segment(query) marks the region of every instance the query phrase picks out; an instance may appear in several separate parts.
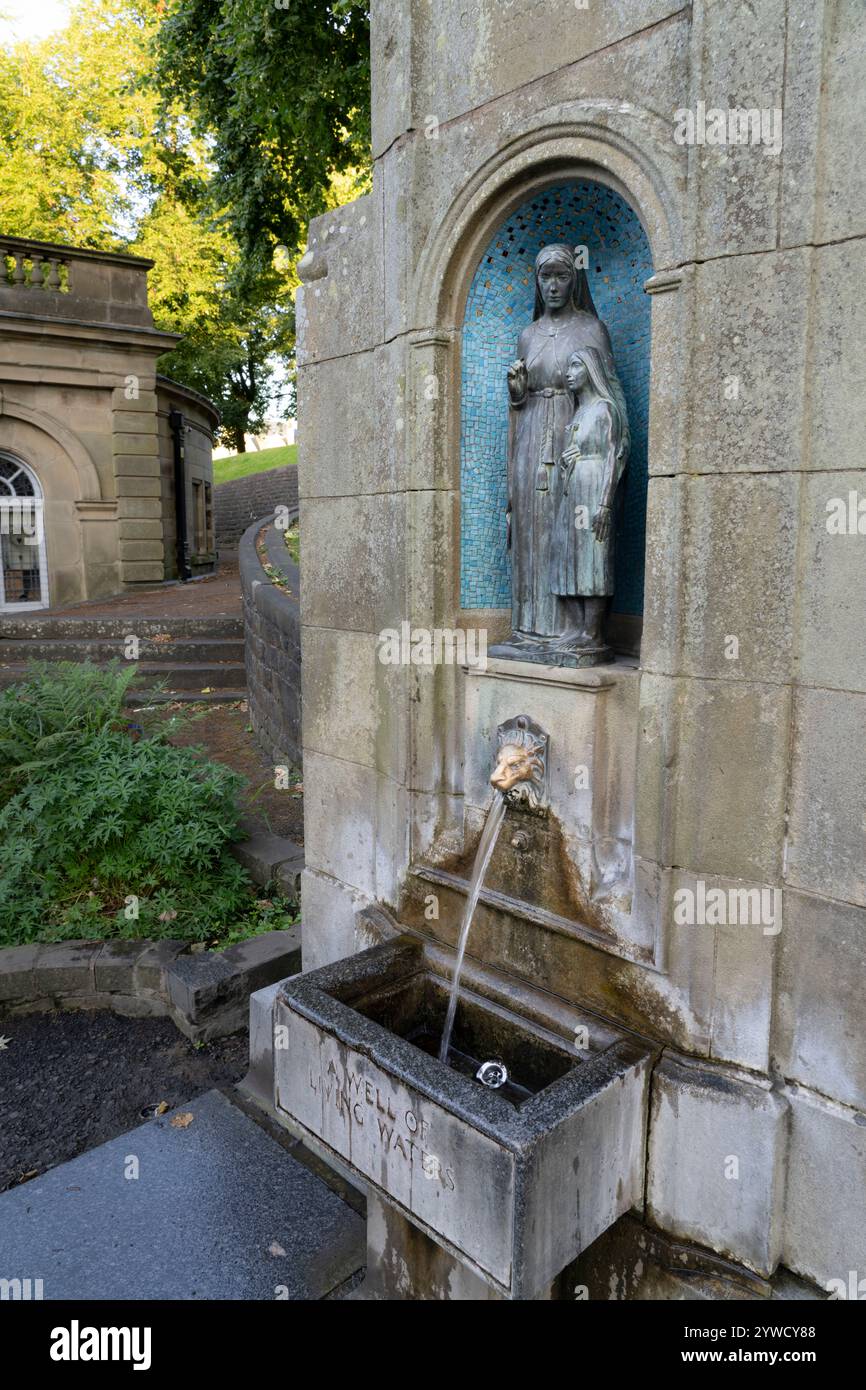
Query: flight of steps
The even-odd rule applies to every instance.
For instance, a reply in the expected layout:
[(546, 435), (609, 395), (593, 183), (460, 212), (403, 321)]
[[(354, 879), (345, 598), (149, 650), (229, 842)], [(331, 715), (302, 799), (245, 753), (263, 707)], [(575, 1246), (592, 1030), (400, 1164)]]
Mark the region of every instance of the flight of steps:
[[(0, 620), (0, 688), (24, 680), (28, 661), (92, 661), (103, 666), (113, 658), (124, 660), (130, 634), (139, 639), (138, 672), (131, 692), (133, 705), (173, 702), (225, 703), (246, 698), (243, 619), (217, 616), (203, 617), (143, 618), (131, 615), (82, 617), (25, 615)], [(162, 693), (150, 694), (156, 684), (165, 685)]]

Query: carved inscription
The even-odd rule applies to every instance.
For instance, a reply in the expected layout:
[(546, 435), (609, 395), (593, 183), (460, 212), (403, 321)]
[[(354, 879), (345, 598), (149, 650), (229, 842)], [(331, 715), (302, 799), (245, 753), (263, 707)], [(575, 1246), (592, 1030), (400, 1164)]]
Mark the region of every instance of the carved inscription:
[(376, 1145), (410, 1165), (417, 1166), (426, 1179), (439, 1182), (446, 1191), (456, 1191), (454, 1170), (444, 1165), (437, 1155), (428, 1148), (430, 1123), (410, 1108), (401, 1107), (392, 1095), (360, 1074), (348, 1068), (341, 1073), (332, 1059), (323, 1074), (309, 1071), (309, 1086), (316, 1095), (320, 1095), (326, 1105), (333, 1106), (347, 1125), (363, 1129)]

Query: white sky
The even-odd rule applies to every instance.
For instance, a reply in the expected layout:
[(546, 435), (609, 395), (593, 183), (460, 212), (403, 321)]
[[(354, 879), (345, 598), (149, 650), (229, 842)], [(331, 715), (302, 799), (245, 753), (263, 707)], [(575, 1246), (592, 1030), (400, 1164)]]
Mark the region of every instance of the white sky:
[(71, 0), (0, 0), (0, 42), (19, 39), (42, 38), (65, 25), (68, 20)]

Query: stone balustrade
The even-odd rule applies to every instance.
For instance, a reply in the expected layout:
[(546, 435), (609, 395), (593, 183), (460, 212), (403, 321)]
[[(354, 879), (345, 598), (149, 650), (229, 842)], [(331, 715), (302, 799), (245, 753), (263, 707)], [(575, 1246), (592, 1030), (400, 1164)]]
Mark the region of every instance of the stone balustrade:
[(0, 311), (90, 322), (151, 328), (153, 320), (147, 305), (147, 273), (153, 262), (135, 256), (71, 247), (0, 234)]
[(35, 290), (69, 292), (70, 255), (57, 253), (56, 247), (47, 252), (37, 243), (22, 242), (16, 239), (10, 243), (0, 240), (0, 286), (9, 286)]

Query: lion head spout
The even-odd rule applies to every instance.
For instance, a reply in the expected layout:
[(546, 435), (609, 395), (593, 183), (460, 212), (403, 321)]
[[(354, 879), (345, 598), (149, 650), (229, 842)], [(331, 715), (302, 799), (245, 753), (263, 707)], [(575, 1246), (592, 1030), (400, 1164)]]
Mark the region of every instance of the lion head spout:
[(526, 716), (520, 716), (498, 727), (497, 761), (489, 782), (513, 804), (524, 802), (533, 810), (538, 808), (543, 797), (546, 769), (547, 735)]

